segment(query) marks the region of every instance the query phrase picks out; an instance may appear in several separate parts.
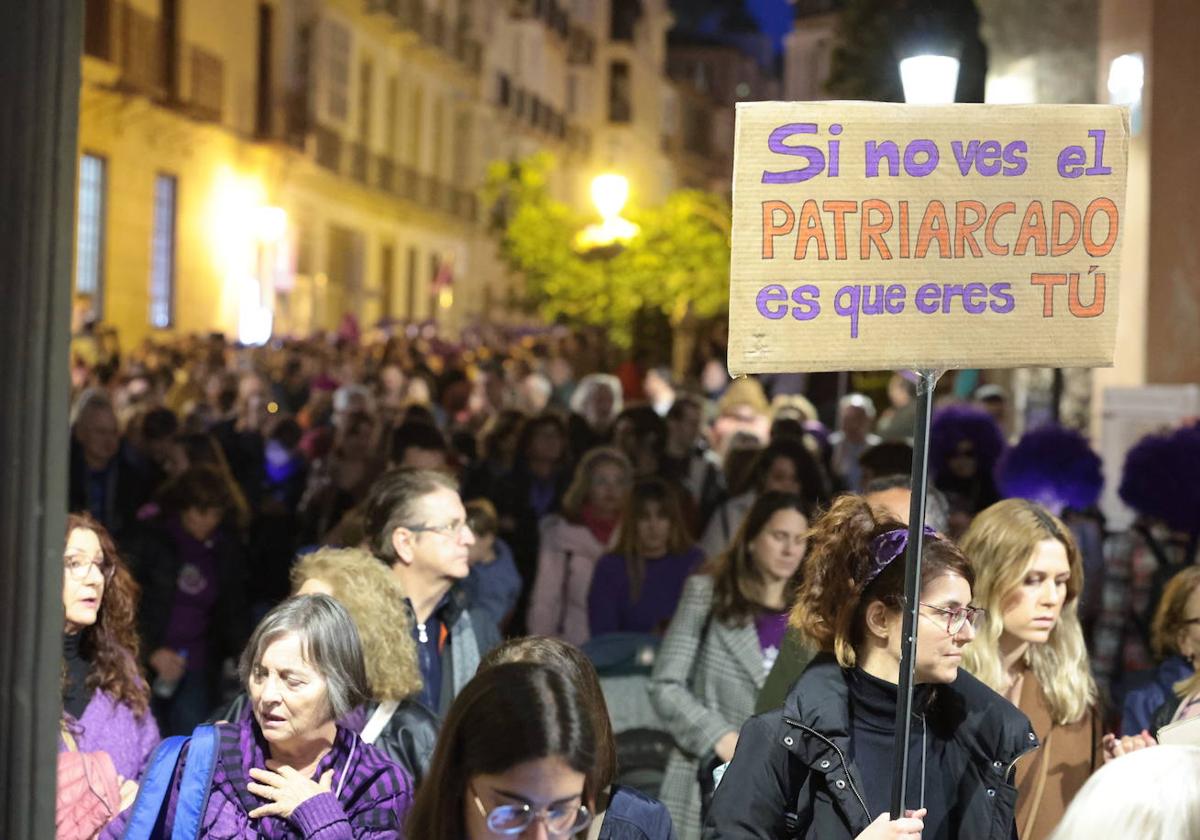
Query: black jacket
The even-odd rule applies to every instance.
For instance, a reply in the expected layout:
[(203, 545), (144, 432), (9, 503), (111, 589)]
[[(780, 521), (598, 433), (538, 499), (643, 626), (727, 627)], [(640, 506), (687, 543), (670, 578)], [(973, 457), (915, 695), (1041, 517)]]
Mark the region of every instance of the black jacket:
[[(849, 691), (843, 671), (828, 654), (817, 657), (791, 690), (783, 708), (753, 718), (742, 728), (735, 755), (717, 790), (703, 829), (703, 838), (747, 838), (849, 840), (864, 831), (873, 819), (863, 798), (860, 773), (851, 761)], [(968, 769), (958, 783), (954, 817), (958, 837), (971, 840), (1009, 840), (1016, 837), (1014, 819), (1017, 791), (1012, 784), (1014, 762), (1039, 745), (1025, 714), (961, 669), (955, 683), (938, 688), (927, 713), (931, 729), (938, 728), (969, 757)]]
[[(440, 722), (436, 714), (414, 699), (402, 701), (373, 744), (407, 770), (412, 778), (414, 787), (418, 786), (427, 774), (438, 734)], [(371, 703), (368, 708), (368, 718), (375, 709), (377, 704)]]

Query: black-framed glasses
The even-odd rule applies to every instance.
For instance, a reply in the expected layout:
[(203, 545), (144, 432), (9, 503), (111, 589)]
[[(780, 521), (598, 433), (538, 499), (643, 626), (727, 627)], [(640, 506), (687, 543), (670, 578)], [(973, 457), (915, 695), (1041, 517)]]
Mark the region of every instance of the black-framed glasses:
[(443, 525), (420, 525), (406, 526), (407, 530), (417, 533), (427, 532), (434, 533), (450, 538), (461, 537), (464, 531), (471, 532), (470, 524), (464, 519), (459, 519)]
[(115, 568), (113, 563), (103, 556), (95, 558), (79, 555), (66, 555), (64, 559), (64, 572), (73, 579), (82, 581), (86, 579), (92, 567), (98, 568), (106, 581), (111, 580)]
[(957, 635), (968, 622), (973, 629), (978, 629), (986, 615), (986, 609), (971, 606), (950, 608), (941, 607), (921, 602), (920, 605), (946, 616), (946, 630), (949, 635)]
[(592, 814), (585, 805), (564, 804), (544, 809), (534, 809), (529, 803), (515, 804), (501, 804), (488, 811), (472, 788), (472, 798), (479, 812), (485, 819), (489, 830), (498, 834), (510, 836), (522, 833), (536, 820), (541, 820), (548, 834), (555, 837), (569, 836), (585, 830), (592, 823)]

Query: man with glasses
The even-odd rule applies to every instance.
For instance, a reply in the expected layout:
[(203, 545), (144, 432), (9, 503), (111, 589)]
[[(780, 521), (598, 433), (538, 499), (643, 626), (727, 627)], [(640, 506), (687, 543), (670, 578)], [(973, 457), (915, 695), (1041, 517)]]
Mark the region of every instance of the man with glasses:
[(401, 468), (388, 471), (371, 489), (366, 512), (366, 535), (374, 554), (392, 568), (404, 591), (413, 621), (413, 631), (424, 685), (419, 699), (431, 710), (443, 715), (456, 695), (475, 672), (481, 657), (500, 641), (494, 622), (470, 607), (461, 583), (469, 573), (468, 553), (475, 539), (467, 523), (465, 510), (453, 479), (438, 471)]

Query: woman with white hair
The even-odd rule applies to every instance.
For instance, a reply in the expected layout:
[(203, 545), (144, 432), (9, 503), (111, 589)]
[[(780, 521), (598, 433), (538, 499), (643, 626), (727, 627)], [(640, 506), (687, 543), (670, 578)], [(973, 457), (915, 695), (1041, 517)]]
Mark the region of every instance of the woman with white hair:
[[(252, 715), (240, 721), (216, 724), (217, 754), (208, 794), (200, 819), (201, 836), (228, 838), (319, 838), (323, 840), (382, 840), (402, 836), (402, 824), (412, 798), (412, 783), (402, 768), (337, 721), (367, 700), (369, 688), (358, 630), (344, 607), (327, 595), (300, 595), (283, 602), (266, 615), (254, 632), (242, 656), (240, 674), (249, 694)], [(185, 818), (196, 801), (181, 802), (180, 782), (187, 758), (178, 760), (165, 807), (164, 833), (174, 830), (174, 817)]]
[(1135, 837), (1141, 840), (1200, 840), (1200, 747), (1182, 746), (1160, 746), (1153, 749), (1145, 749), (1111, 762), (1102, 768), (1083, 786), (1049, 840), (1093, 840), (1097, 838)]

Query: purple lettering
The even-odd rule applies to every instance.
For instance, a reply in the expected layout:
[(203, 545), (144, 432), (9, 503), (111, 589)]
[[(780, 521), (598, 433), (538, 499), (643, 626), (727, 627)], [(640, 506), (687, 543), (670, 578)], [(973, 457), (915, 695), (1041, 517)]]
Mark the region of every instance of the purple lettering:
[(787, 290), (781, 284), (772, 284), (762, 288), (758, 294), (756, 300), (757, 309), (763, 317), (773, 320), (783, 319), (787, 312), (786, 302), (788, 298)]
[(941, 288), (935, 283), (928, 283), (919, 287), (916, 293), (915, 300), (915, 304), (918, 310), (924, 314), (931, 314), (935, 312), (939, 309), (941, 300)]
[(819, 127), (814, 123), (794, 123), (781, 126), (773, 130), (768, 139), (768, 147), (772, 153), (802, 157), (808, 162), (804, 168), (779, 172), (769, 172), (764, 170), (761, 183), (770, 184), (789, 184), (803, 182), (821, 173), (825, 167), (825, 157), (821, 150), (814, 146), (806, 145), (790, 146), (785, 141), (797, 134), (815, 134)]
[[(940, 155), (937, 145), (931, 139), (912, 140), (906, 147), (904, 159), (905, 172), (911, 177), (925, 177), (934, 171), (938, 166)], [(923, 161), (917, 162), (916, 157), (922, 154), (926, 155)]]

